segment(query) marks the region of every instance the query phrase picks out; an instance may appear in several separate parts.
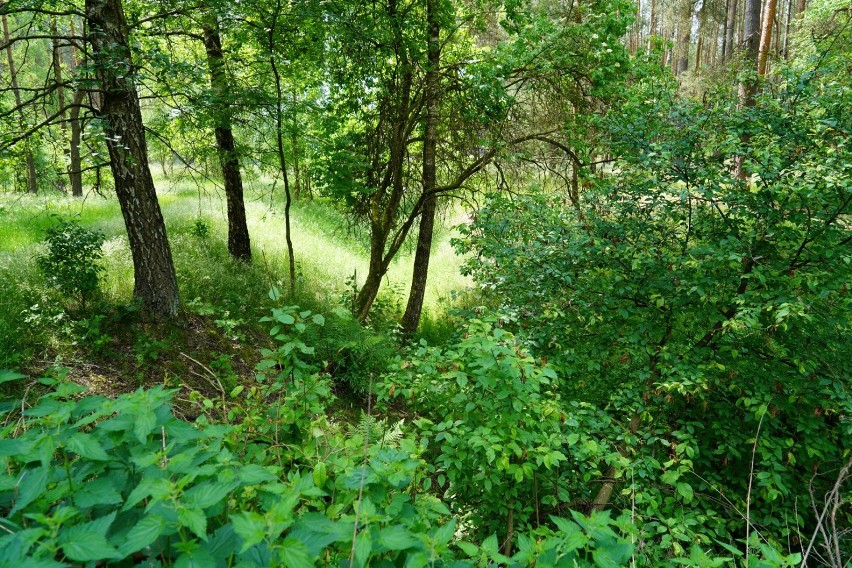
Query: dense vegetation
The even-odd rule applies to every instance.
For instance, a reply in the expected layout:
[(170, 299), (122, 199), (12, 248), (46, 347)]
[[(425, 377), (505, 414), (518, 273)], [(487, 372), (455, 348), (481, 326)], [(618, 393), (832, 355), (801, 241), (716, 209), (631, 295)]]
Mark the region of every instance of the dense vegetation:
[(140, 0), (12, 0), (0, 4), (4, 61), (0, 99), (0, 566), (140, 565), (183, 566), (848, 566), (852, 559), (852, 349), (848, 340), (852, 325), (852, 9), (837, 0), (738, 2), (510, 1), (213, 0), (164, 4)]

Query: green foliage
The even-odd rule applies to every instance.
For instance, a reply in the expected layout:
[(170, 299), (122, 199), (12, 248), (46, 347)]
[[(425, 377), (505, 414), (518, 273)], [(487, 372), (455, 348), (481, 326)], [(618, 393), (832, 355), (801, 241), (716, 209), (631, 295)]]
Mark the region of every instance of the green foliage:
[(65, 294), (76, 296), (83, 306), (99, 290), (100, 274), (104, 269), (98, 264), (103, 255), (102, 249), (105, 239), (103, 233), (82, 227), (75, 219), (70, 221), (60, 219), (56, 225), (47, 230), (45, 240), (47, 250), (37, 258), (38, 265), (45, 277)]
[(556, 376), (552, 369), (542, 365), (516, 344), (511, 334), (497, 325), (497, 319), (472, 321), (461, 342), (444, 349), (420, 346), (398, 376), (391, 376), (385, 386), (396, 395), (406, 399), (425, 416), (415, 422), (434, 446), (437, 481), (447, 496), (454, 495), (463, 503), (478, 503), (472, 517), (475, 526), (485, 534), (505, 527), (506, 518), (513, 516), (518, 526), (526, 526), (535, 511), (537, 477), (543, 481), (566, 457), (564, 453), (559, 400), (551, 385)]
[[(547, 357), (560, 374), (555, 389), (566, 398), (595, 403), (622, 426), (620, 437), (626, 462), (616, 462), (615, 473), (625, 480), (614, 507), (635, 507), (640, 537), (672, 556), (688, 553), (694, 543), (708, 548), (740, 539), (750, 486), (750, 522), (772, 546), (810, 537), (817, 519), (799, 504), (812, 500), (812, 472), (830, 472), (846, 461), (852, 442), (848, 369), (852, 306), (847, 289), (852, 273), (849, 226), (852, 154), (849, 143), (851, 91), (840, 79), (843, 68), (827, 64), (816, 74), (790, 72), (780, 85), (758, 97), (753, 107), (738, 107), (735, 101), (708, 97), (703, 105), (680, 99), (650, 79), (637, 81), (617, 111), (600, 123), (618, 160), (612, 174), (591, 179), (578, 207), (565, 207), (563, 196), (540, 192), (514, 199), (494, 197), (469, 229), (461, 250), (471, 255), (467, 270), (477, 279), (484, 300), (508, 314), (507, 324), (534, 353)], [(815, 490), (819, 496), (829, 488), (827, 480)], [(734, 175), (739, 161), (746, 179)]]
[[(381, 422), (366, 417), (362, 426), (345, 434), (325, 416), (329, 391), (310, 387), (322, 378), (311, 372), (310, 349), (297, 338), (310, 325), (322, 325), (321, 318), (293, 307), (272, 310), (279, 350), (270, 350), (260, 367), (278, 374), (260, 373), (257, 386), (230, 392), (233, 408), (226, 423), (214, 423), (206, 413), (193, 424), (177, 419), (171, 407), (174, 392), (160, 387), (109, 398), (83, 395), (86, 389), (63, 378), (43, 378), (24, 389), (43, 392), (36, 400), (6, 400), (0, 409), (6, 418), (0, 437), (0, 505), (6, 512), (0, 544), (0, 563), (26, 562), (64, 566), (90, 562), (161, 563), (172, 565), (306, 566), (352, 562), (356, 566), (430, 565), (483, 566), (496, 561), (515, 566), (554, 566), (563, 558), (620, 564), (630, 556), (631, 545), (618, 535), (623, 529), (606, 515), (574, 516), (574, 521), (553, 517), (554, 528), (519, 537), (519, 552), (509, 560), (499, 552), (496, 535), (477, 545), (457, 540), (458, 525), (445, 504), (424, 490), (427, 473), (419, 444), (404, 434), (399, 424), (377, 437)], [(2, 371), (0, 384), (26, 379), (23, 375)]]

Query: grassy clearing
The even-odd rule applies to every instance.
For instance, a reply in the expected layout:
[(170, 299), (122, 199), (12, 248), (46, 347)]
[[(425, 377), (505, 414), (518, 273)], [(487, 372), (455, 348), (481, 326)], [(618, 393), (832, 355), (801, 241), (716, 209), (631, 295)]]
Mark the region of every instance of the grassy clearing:
[[(247, 183), (247, 213), (256, 261), (250, 267), (232, 261), (226, 252), (227, 222), (223, 194), (211, 183), (197, 184), (194, 180), (160, 178), (156, 181), (176, 265), (183, 302), (189, 313), (206, 317), (226, 336), (240, 337), (242, 329), (257, 328), (256, 321), (268, 308), (267, 290), (275, 284), (284, 292), (288, 287), (282, 191), (270, 192), (270, 186), (258, 181)], [(77, 218), (83, 226), (103, 232), (107, 238), (104, 248), (103, 306), (125, 306), (132, 296), (133, 278), (132, 264), (119, 207), (115, 199), (91, 195), (81, 201), (58, 195), (36, 196), (0, 193), (0, 295), (0, 367), (16, 366), (31, 359), (67, 351), (79, 337), (93, 331), (77, 322), (86, 314), (76, 314), (58, 292), (45, 286), (34, 260), (46, 229), (54, 223), (56, 216)], [(316, 311), (331, 312), (335, 305), (344, 305), (353, 292), (353, 275), (359, 287), (366, 275), (368, 260), (364, 234), (353, 234), (345, 217), (328, 202), (313, 200), (293, 204), (292, 223), (298, 278), (296, 303)], [(436, 241), (424, 314), (425, 334), (431, 338), (441, 336), (440, 322), (455, 290), (463, 290), (469, 283), (458, 271), (461, 261), (450, 246), (451, 230), (442, 229)], [(402, 311), (410, 284), (411, 253), (404, 253), (391, 267), (377, 305), (377, 314), (392, 322)], [(209, 233), (200, 237), (197, 227), (200, 220)], [(102, 333), (96, 321), (94, 335)], [(128, 338), (133, 345), (141, 342), (136, 338)]]

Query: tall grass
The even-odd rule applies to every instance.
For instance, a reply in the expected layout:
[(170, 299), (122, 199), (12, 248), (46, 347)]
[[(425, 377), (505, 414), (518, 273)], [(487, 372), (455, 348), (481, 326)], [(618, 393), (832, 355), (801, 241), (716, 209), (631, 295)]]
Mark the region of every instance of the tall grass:
[[(156, 181), (173, 253), (183, 301), (193, 306), (215, 306), (219, 313), (253, 322), (266, 308), (266, 292), (273, 284), (286, 291), (287, 257), (284, 233), (283, 191), (270, 192), (270, 184), (261, 180), (247, 183), (246, 208), (255, 261), (250, 265), (232, 261), (227, 254), (227, 218), (223, 191), (213, 183), (185, 178), (160, 178)], [(83, 226), (103, 232), (107, 238), (104, 248), (104, 279), (101, 286), (105, 302), (122, 305), (130, 301), (133, 289), (133, 269), (123, 221), (116, 199), (92, 194), (82, 200), (59, 195), (40, 196), (0, 193), (0, 312), (0, 366), (9, 366), (21, 357), (21, 345), (39, 343), (39, 322), (31, 314), (34, 305), (55, 315), (63, 311), (64, 298), (46, 286), (33, 261), (47, 228), (55, 222), (55, 216), (77, 218)], [(352, 228), (345, 215), (328, 202), (319, 199), (295, 203), (292, 209), (292, 231), (297, 267), (297, 297), (287, 300), (317, 310), (327, 310), (351, 297), (354, 285), (361, 286), (368, 269), (367, 234)], [(448, 243), (453, 232), (443, 227), (435, 241), (424, 318), (432, 331), (449, 303), (452, 292), (466, 287), (469, 283), (458, 271), (461, 262)], [(376, 309), (394, 318), (404, 306), (411, 277), (412, 253), (404, 251), (389, 269)], [(200, 221), (209, 231), (202, 237), (196, 227)]]

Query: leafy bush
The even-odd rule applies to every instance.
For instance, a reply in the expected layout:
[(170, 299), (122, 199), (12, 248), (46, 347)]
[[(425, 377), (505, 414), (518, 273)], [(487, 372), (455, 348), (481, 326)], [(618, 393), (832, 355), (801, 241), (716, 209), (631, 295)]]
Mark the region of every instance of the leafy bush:
[(77, 221), (60, 220), (55, 226), (48, 229), (45, 239), (47, 250), (37, 258), (37, 264), (48, 280), (65, 294), (76, 296), (85, 309), (86, 302), (99, 290), (100, 274), (104, 269), (97, 263), (102, 257), (102, 246), (105, 240), (103, 233), (84, 228)]

